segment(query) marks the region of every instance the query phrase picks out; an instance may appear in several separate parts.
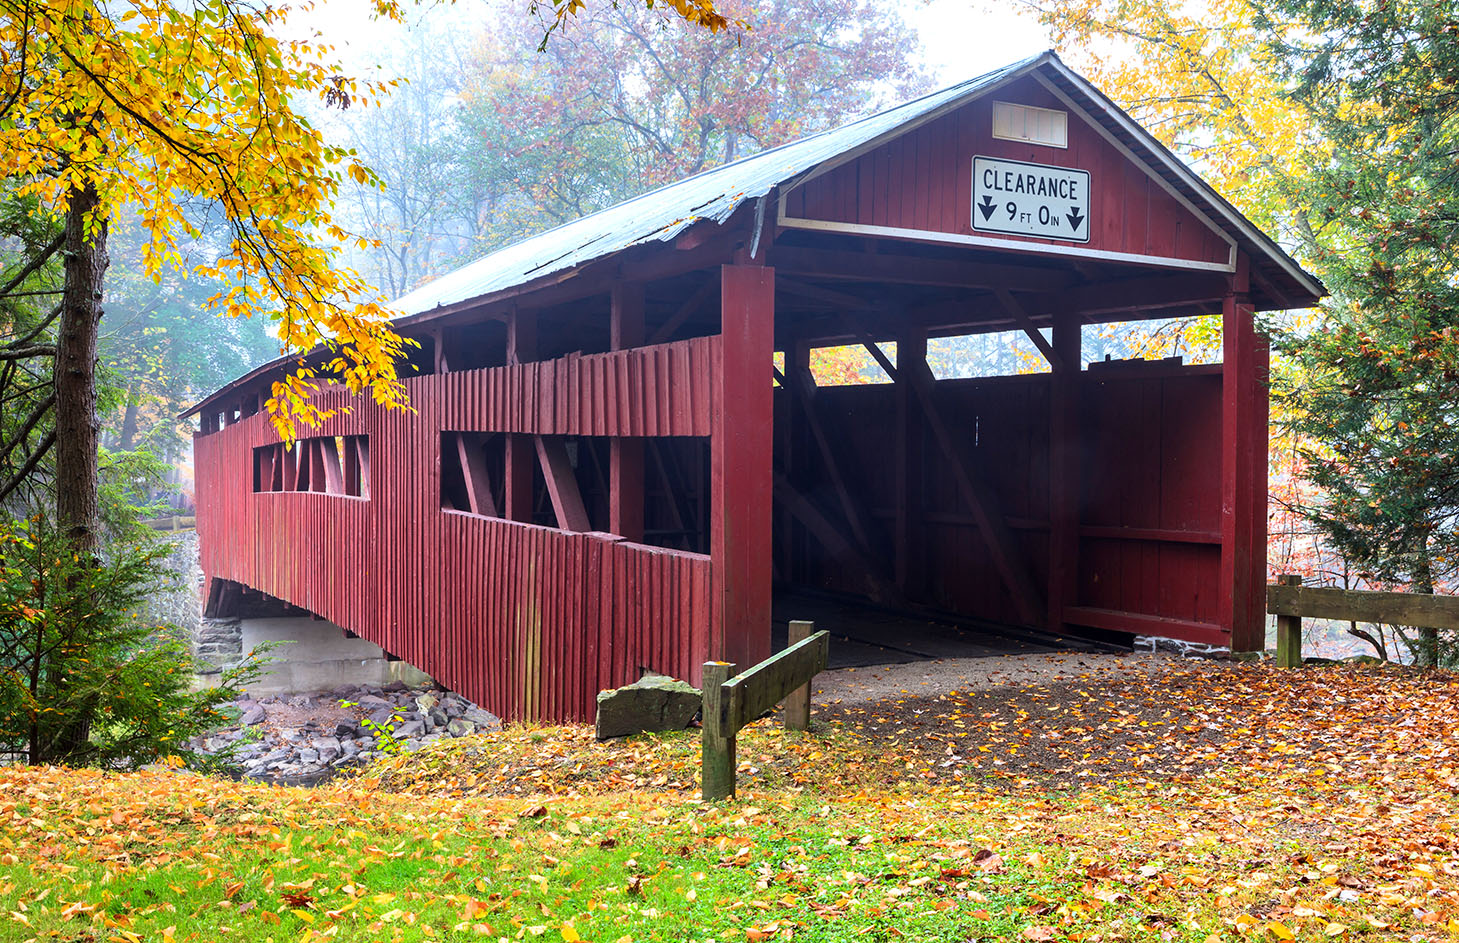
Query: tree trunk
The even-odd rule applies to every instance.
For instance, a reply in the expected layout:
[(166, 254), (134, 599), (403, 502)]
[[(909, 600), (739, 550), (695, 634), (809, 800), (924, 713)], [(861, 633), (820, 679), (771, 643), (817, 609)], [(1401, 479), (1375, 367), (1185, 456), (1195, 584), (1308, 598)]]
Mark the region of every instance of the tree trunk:
[(99, 545), (100, 527), (98, 469), (99, 420), (97, 414), (96, 371), (103, 277), (108, 265), (106, 220), (98, 216), (88, 226), (87, 218), (100, 206), (94, 185), (72, 190), (65, 228), (65, 278), (54, 372), (55, 402), (57, 525), (79, 553), (93, 553)]
[(133, 449), (137, 431), (139, 403), (141, 396), (140, 381), (128, 387), (122, 424), (119, 434), (117, 448), (125, 452)]
[[(95, 212), (101, 202), (93, 185), (71, 191), (65, 229), (65, 279), (54, 369), (55, 403), (55, 471), (57, 526), (84, 569), (95, 557), (100, 544), (98, 445), (100, 424), (97, 413), (96, 373), (103, 278), (108, 265), (106, 220)], [(68, 704), (67, 679), (57, 678), (55, 701), (71, 716), (50, 745), (32, 746), (32, 755), (40, 751), (42, 761), (64, 763), (85, 753), (95, 706), (95, 695), (85, 697), (80, 703)], [(88, 607), (82, 604), (65, 615), (60, 626), (66, 648), (85, 644)]]

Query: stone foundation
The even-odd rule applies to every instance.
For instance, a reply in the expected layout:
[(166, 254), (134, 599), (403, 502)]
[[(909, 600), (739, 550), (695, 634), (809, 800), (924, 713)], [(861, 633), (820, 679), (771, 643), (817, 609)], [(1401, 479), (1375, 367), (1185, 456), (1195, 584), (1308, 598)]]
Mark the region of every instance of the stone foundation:
[(207, 676), (217, 674), (241, 660), (244, 651), (242, 620), (237, 618), (199, 618), (194, 624), (190, 636), (193, 655), (198, 662), (198, 674)]
[(327, 621), (309, 618), (286, 617), (282, 618), (246, 618), (239, 620), (240, 653), (253, 651), (265, 643), (275, 643), (270, 656), (273, 660), (262, 677), (246, 688), (252, 696), (315, 693), (353, 685), (385, 685), (396, 681), (413, 687), (431, 683), (430, 677), (404, 661), (393, 660), (377, 645), (364, 639), (347, 635), (343, 629)]

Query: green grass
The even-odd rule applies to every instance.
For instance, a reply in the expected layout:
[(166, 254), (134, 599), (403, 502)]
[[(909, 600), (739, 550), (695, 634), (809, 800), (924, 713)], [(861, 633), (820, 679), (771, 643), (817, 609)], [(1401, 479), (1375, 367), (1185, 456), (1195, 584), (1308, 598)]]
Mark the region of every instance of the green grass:
[[(930, 815), (928, 809), (889, 809), (880, 817), (872, 805), (831, 802), (804, 793), (782, 797), (773, 807), (744, 804), (710, 807), (676, 796), (588, 799), (508, 811), (499, 800), (442, 804), (372, 802), (361, 793), (338, 794), (318, 821), (310, 819), (311, 796), (301, 791), (243, 787), (228, 803), (186, 826), (153, 824), (161, 832), (139, 840), (113, 832), (121, 841), (99, 856), (63, 854), (34, 869), (9, 865), (0, 884), (16, 938), (82, 939), (88, 930), (103, 939), (292, 940), (330, 934), (340, 939), (396, 940), (541, 939), (668, 941), (791, 938), (807, 941), (911, 939), (954, 942), (1013, 938), (1068, 901), (1083, 899), (1082, 884), (1032, 853), (1050, 847), (1030, 837), (999, 843), (1003, 865), (984, 871), (974, 861), (994, 823), (979, 817)], [(1063, 935), (1085, 924), (1126, 924), (1131, 938), (1149, 936), (1147, 914), (1123, 917), (1103, 903), (1087, 913), (1065, 909)], [(175, 787), (193, 776), (130, 777), (139, 790), (183, 799)], [(1205, 939), (1201, 925), (1188, 921), (1186, 930), (1168, 939)], [(96, 909), (65, 915), (77, 900)], [(236, 815), (241, 807), (257, 809), (258, 817)], [(127, 778), (109, 777), (110, 793)]]

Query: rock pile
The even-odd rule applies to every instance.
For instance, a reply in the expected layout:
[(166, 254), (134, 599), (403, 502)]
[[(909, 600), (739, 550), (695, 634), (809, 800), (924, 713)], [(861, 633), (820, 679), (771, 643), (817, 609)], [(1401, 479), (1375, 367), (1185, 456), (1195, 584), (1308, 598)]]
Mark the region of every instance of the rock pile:
[(413, 751), (430, 742), (501, 728), (501, 719), (458, 694), (437, 688), (412, 688), (398, 681), (384, 686), (367, 685), (351, 686), (320, 694), (238, 699), (235, 705), (240, 714), (236, 724), (196, 739), (190, 746), (201, 754), (218, 758), (247, 778), (288, 785), (312, 784), (328, 778), (340, 769), (362, 765), (384, 751)]

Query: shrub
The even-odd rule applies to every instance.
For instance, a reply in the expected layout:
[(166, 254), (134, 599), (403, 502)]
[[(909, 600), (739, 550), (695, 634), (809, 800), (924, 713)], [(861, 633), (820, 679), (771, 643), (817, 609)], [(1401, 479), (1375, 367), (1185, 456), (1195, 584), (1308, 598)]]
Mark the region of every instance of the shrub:
[(110, 542), (96, 559), (80, 559), (48, 521), (38, 517), (27, 520), (0, 520), (0, 750), (21, 754), (31, 763), (127, 767), (174, 755), (190, 758), (188, 740), (227, 721), (218, 708), (258, 674), (262, 664), (252, 656), (224, 675), (218, 687), (193, 691), (193, 665), (183, 633), (174, 626), (155, 624), (141, 617), (143, 600), (164, 586), (171, 575), (158, 564), (167, 551), (160, 542), (138, 537)]

